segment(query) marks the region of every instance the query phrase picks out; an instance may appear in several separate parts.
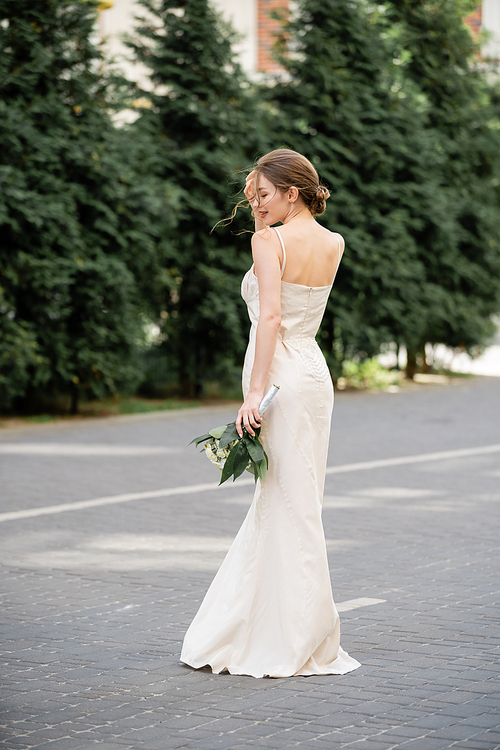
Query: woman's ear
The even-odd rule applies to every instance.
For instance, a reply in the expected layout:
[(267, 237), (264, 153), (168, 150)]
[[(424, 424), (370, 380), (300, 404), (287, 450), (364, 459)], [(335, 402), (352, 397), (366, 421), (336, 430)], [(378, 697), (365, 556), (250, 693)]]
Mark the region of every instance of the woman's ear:
[(294, 203), (295, 203), (299, 196), (299, 192), (297, 188), (293, 186), (289, 188), (288, 193), (288, 198), (289, 202)]

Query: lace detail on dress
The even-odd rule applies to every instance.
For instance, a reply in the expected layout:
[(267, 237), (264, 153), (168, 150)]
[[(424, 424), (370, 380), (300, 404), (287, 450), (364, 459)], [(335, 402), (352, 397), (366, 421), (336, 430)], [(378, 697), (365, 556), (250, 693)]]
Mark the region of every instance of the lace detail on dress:
[(329, 378), (330, 374), (323, 354), (315, 338), (309, 337), (301, 338), (288, 338), (284, 339), (283, 343), (295, 350), (300, 354), (308, 370), (318, 382), (323, 382)]

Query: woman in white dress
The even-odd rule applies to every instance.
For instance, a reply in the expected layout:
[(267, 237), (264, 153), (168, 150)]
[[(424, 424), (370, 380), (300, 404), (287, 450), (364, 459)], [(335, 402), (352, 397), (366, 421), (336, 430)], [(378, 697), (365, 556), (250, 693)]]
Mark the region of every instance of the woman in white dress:
[[(252, 505), (227, 555), (186, 634), (181, 655), (182, 661), (196, 669), (209, 665), (214, 673), (277, 677), (297, 675), (344, 674), (361, 666), (340, 647), (339, 617), (333, 601), (321, 513), (331, 416), (333, 407), (333, 386), (326, 363), (315, 339), (345, 246), (342, 237), (317, 224), (314, 217), (324, 212), (329, 190), (320, 185), (316, 170), (306, 158), (289, 149), (278, 149), (259, 159), (247, 180), (245, 194), (252, 208), (256, 226), (252, 241), (253, 264), (242, 281), (242, 294), (250, 312), (251, 328), (243, 372), (244, 403), (238, 411), (237, 428), (241, 436), (243, 428), (253, 435), (256, 427), (262, 425), (260, 437), (269, 458), (269, 468), (263, 482), (258, 481)], [(263, 417), (259, 418), (259, 404), (273, 382), (281, 389)]]

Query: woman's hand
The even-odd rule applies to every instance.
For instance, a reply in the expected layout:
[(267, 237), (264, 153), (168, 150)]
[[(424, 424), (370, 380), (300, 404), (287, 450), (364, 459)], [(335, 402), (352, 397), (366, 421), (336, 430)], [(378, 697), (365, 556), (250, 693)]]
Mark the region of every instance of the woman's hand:
[(246, 180), (246, 184), (244, 189), (244, 193), (248, 201), (251, 203), (255, 200), (255, 195), (253, 189), (253, 182), (256, 174), (254, 170), (247, 175)]
[(255, 429), (259, 427), (261, 423), (261, 418), (259, 414), (259, 407), (263, 397), (263, 393), (250, 393), (250, 391), (238, 412), (236, 423), (236, 428), (240, 439), (243, 435), (243, 427), (253, 437), (255, 434)]
[(250, 205), (255, 221), (255, 233), (265, 228), (266, 224), (262, 220), (255, 212), (260, 204), (259, 198), (257, 193), (254, 189), (255, 185), (254, 185), (257, 172), (254, 170), (248, 174), (246, 178), (246, 184), (244, 189), (244, 193)]

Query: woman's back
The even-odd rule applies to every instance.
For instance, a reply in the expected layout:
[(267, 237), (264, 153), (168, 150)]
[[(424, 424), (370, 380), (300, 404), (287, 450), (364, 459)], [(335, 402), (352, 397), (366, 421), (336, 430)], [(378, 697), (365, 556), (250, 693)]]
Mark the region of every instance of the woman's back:
[(305, 222), (297, 222), (292, 225), (282, 225), (278, 230), (283, 240), (286, 257), (282, 279), (286, 283), (296, 284), (309, 287), (324, 287), (332, 285), (342, 255), (344, 244), (341, 235), (331, 232), (317, 223)]

